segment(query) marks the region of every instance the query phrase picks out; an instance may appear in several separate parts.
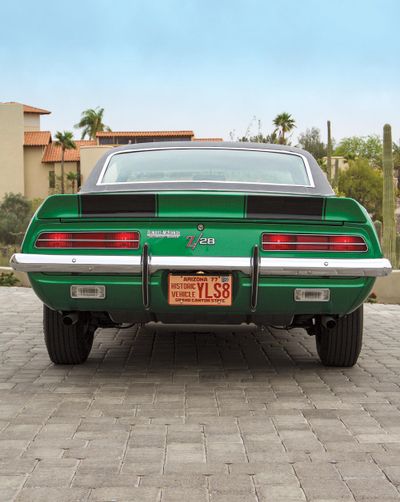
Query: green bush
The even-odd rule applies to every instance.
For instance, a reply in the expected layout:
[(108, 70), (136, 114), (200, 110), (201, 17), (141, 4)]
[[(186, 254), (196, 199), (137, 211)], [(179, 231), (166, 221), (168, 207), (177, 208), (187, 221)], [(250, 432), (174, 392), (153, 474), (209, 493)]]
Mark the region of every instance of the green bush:
[(349, 168), (340, 172), (338, 179), (338, 189), (339, 193), (357, 200), (363, 205), (374, 219), (382, 220), (382, 191), (383, 181), (382, 172), (378, 169), (371, 167), (368, 161), (364, 159), (357, 159), (359, 160), (349, 161)]
[(19, 284), (19, 280), (14, 276), (12, 272), (10, 273), (0, 273), (0, 286), (14, 286), (18, 284)]
[(0, 205), (0, 242), (9, 245), (21, 244), (23, 237), (32, 215), (32, 203), (28, 201), (25, 197), (20, 194), (7, 193), (4, 197)]

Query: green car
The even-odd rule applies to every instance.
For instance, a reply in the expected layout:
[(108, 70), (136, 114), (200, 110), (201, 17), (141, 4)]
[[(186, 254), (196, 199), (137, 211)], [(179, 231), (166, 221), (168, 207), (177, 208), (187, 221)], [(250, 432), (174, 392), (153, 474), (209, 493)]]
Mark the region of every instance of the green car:
[(50, 196), (37, 211), (26, 233), (21, 252), (11, 258), (13, 269), (27, 272), (34, 291), (44, 304), (44, 335), (50, 359), (57, 364), (77, 364), (86, 361), (91, 349), (95, 330), (99, 327), (118, 327), (133, 323), (238, 324), (242, 323), (303, 328), (316, 337), (317, 350), (323, 364), (330, 366), (353, 366), (361, 350), (363, 325), (363, 303), (371, 291), (376, 277), (390, 274), (390, 262), (383, 258), (377, 236), (367, 211), (356, 200), (336, 197), (323, 172), (309, 152), (286, 146), (240, 143), (161, 142), (123, 146), (109, 151), (97, 164), (78, 194)]

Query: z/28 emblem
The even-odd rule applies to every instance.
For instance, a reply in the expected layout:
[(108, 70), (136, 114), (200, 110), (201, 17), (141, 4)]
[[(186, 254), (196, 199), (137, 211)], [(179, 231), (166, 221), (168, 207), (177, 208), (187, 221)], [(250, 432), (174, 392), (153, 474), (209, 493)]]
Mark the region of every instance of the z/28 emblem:
[(192, 235), (193, 236), (186, 236), (187, 241), (186, 247), (194, 250), (197, 246), (198, 245), (215, 245), (215, 238), (211, 237), (203, 237), (203, 233), (199, 233), (201, 234), (197, 237)]

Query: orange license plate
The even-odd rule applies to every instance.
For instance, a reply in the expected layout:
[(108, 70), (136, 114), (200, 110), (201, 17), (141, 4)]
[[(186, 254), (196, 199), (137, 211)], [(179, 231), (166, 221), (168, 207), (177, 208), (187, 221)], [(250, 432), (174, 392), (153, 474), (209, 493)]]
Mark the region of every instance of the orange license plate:
[(232, 306), (232, 275), (180, 275), (170, 274), (168, 285), (168, 302), (170, 305), (205, 306)]

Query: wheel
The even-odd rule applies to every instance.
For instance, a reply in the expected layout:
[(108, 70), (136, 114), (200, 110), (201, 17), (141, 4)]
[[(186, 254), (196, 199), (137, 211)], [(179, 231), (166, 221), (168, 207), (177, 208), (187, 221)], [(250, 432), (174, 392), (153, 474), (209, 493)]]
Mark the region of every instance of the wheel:
[(363, 321), (363, 304), (358, 309), (353, 312), (338, 319), (336, 326), (330, 329), (326, 328), (321, 325), (317, 326), (316, 339), (316, 345), (318, 354), (323, 365), (327, 366), (344, 367), (351, 367), (356, 363), (362, 347)]
[(89, 317), (83, 318), (79, 318), (76, 323), (68, 326), (63, 323), (61, 314), (48, 308), (44, 304), (43, 317), (43, 328), (45, 341), (48, 353), (51, 360), (54, 364), (80, 364), (86, 361), (91, 350), (95, 331), (89, 322)]

